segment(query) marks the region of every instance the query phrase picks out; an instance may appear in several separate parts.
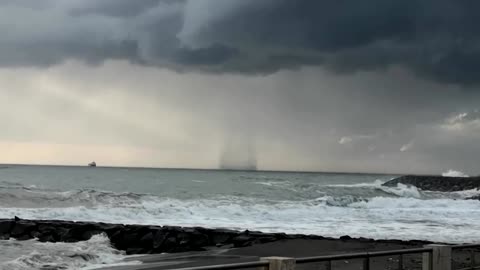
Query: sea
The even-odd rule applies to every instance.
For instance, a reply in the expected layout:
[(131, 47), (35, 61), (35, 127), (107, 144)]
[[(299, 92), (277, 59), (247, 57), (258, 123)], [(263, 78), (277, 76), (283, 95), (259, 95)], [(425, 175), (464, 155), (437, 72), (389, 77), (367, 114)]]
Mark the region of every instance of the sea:
[[(465, 243), (480, 242), (480, 201), (463, 199), (480, 193), (477, 189), (451, 193), (423, 191), (411, 186), (386, 187), (381, 185), (397, 175), (326, 173), (239, 171), (127, 168), (37, 166), (0, 166), (0, 218), (45, 219), (157, 225), (200, 226), (214, 228), (309, 234), (336, 237), (345, 235), (378, 239), (426, 240), (453, 243)], [(36, 240), (19, 241), (12, 239), (0, 241), (0, 269), (96, 269), (100, 267), (127, 264), (122, 260), (127, 257), (123, 252), (113, 249), (106, 235), (98, 235), (87, 241), (76, 243), (42, 243)], [(128, 264), (140, 263), (132, 260)]]

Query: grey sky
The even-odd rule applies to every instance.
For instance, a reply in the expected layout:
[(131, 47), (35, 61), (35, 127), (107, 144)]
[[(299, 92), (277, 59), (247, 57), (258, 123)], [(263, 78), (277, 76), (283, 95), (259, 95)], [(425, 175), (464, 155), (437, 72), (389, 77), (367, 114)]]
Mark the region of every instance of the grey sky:
[(371, 0), (369, 4), (352, 1), (223, 0), (67, 1), (0, 1), (0, 118), (3, 127), (0, 136), (0, 162), (82, 164), (94, 159), (103, 164), (122, 165), (215, 168), (226, 138), (248, 133), (256, 145), (259, 167), (265, 169), (439, 173), (450, 169), (461, 170), (469, 174), (480, 174), (476, 160), (480, 152), (480, 93), (479, 88), (480, 50), (476, 11), (480, 6), (476, 1), (399, 1)]

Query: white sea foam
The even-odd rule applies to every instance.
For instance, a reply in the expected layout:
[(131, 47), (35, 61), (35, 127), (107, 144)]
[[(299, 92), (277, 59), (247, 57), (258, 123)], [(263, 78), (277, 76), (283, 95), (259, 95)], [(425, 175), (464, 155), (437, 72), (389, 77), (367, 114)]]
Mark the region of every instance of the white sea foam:
[(376, 180), (373, 182), (362, 183), (350, 184), (335, 184), (325, 185), (328, 187), (344, 187), (348, 188), (369, 187), (378, 187), (382, 185), (382, 184), (386, 182), (381, 180)]
[(96, 269), (100, 267), (138, 264), (141, 262), (135, 261), (123, 261), (127, 256), (111, 247), (107, 236), (101, 235), (96, 235), (87, 241), (72, 243), (42, 243), (35, 240), (22, 241), (10, 240), (0, 240), (0, 245), (2, 252), (2, 262), (0, 262), (0, 270), (6, 270), (49, 269)]
[(378, 188), (388, 193), (390, 193), (396, 195), (400, 197), (415, 198), (421, 198), (422, 196), (419, 190), (414, 186), (409, 186), (402, 184), (399, 183), (396, 187), (379, 186)]
[(453, 194), (457, 195), (461, 198), (467, 198), (480, 195), (480, 189), (476, 188), (476, 189), (465, 190), (461, 191), (451, 192)]
[(396, 187), (385, 186), (382, 185), (386, 182), (381, 180), (375, 180), (377, 181), (367, 183), (347, 184), (339, 184), (327, 185), (327, 187), (332, 187), (355, 188), (368, 188), (381, 190), (385, 192), (396, 196), (401, 197), (421, 198), (422, 196), (419, 190), (414, 186), (410, 186), (402, 184), (398, 184)]
[(260, 185), (272, 187), (284, 188), (285, 189), (290, 189), (294, 186), (292, 182), (288, 181), (257, 181), (259, 182), (254, 182), (255, 184)]
[(84, 206), (60, 208), (0, 208), (0, 218), (10, 218), (15, 215), (29, 219), (62, 219), (82, 221), (97, 221), (118, 223), (218, 227), (257, 230), (273, 232), (302, 233), (338, 237), (346, 234), (358, 237), (413, 239), (420, 239), (455, 243), (480, 241), (480, 202), (472, 200), (437, 199), (427, 200), (412, 198), (379, 197), (371, 198), (367, 201), (353, 198), (336, 199), (323, 197), (316, 200), (298, 201), (273, 201), (227, 196), (210, 199), (183, 200), (166, 198), (149, 199), (130, 207), (117, 207), (110, 205), (91, 207)]
[(442, 176), (447, 177), (470, 177), (464, 173), (463, 172), (450, 169), (446, 172), (442, 173)]

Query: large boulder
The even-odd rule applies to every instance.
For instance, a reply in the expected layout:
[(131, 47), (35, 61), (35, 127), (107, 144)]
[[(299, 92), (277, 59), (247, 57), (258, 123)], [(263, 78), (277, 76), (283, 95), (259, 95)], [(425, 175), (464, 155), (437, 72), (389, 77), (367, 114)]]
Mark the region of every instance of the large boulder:
[(0, 220), (0, 235), (6, 234), (10, 234), (11, 230), (13, 227), (15, 223), (14, 221), (10, 220)]
[(30, 232), (36, 229), (37, 225), (35, 222), (23, 220), (19, 220), (21, 221), (16, 221), (11, 230), (11, 236), (16, 238), (19, 239), (24, 240), (32, 238), (30, 235)]

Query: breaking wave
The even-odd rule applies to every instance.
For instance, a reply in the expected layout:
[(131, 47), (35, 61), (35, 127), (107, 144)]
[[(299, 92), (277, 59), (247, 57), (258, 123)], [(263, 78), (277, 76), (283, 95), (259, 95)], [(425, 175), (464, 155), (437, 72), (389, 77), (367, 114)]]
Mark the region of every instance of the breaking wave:
[(140, 264), (136, 261), (123, 261), (128, 257), (124, 253), (112, 248), (108, 239), (105, 235), (95, 235), (90, 240), (76, 243), (43, 243), (36, 240), (19, 241), (11, 240), (0, 240), (0, 244), (2, 247), (2, 262), (0, 262), (0, 270), (17, 270), (40, 269), (96, 269), (100, 267)]
[(150, 196), (146, 194), (138, 194), (130, 192), (117, 193), (106, 191), (101, 191), (90, 189), (85, 189), (66, 191), (61, 191), (49, 189), (38, 188), (33, 185), (27, 187), (12, 183), (6, 183), (5, 181), (0, 183), (5, 185), (0, 185), (0, 206), (5, 207), (13, 206), (20, 207), (39, 207), (43, 206), (56, 207), (68, 207), (81, 205), (86, 206), (92, 206), (104, 204), (121, 205), (128, 207), (128, 206), (136, 203), (143, 198)]
[[(362, 184), (360, 188), (371, 190), (360, 194), (378, 194), (383, 195), (366, 197), (351, 195), (323, 195), (313, 199), (299, 200), (273, 200), (255, 197), (229, 196), (220, 195), (210, 198), (202, 198), (182, 199), (166, 197), (160, 197), (144, 194), (103, 192), (91, 190), (60, 192), (33, 191), (55, 202), (54, 204), (20, 207), (14, 204), (0, 208), (0, 218), (10, 218), (14, 216), (29, 219), (51, 219), (136, 224), (192, 226), (201, 226), (205, 227), (259, 230), (269, 232), (301, 233), (337, 237), (347, 234), (358, 237), (409, 239), (419, 239), (446, 242), (465, 242), (480, 241), (480, 224), (476, 218), (480, 213), (480, 202), (472, 200), (458, 200), (447, 197), (455, 195), (439, 193), (432, 194), (423, 192), (411, 186), (383, 187), (380, 182)], [(342, 186), (342, 189), (359, 189), (359, 184), (354, 187)], [(32, 190), (22, 191), (31, 194)], [(64, 203), (70, 206), (60, 205)]]
[[(465, 242), (480, 241), (480, 224), (476, 218), (480, 213), (480, 201), (462, 199), (480, 193), (476, 190), (449, 193), (422, 191), (413, 186), (399, 184), (394, 187), (383, 186), (384, 181), (379, 180), (371, 182), (352, 184), (297, 183), (293, 181), (281, 181), (277, 179), (252, 179), (250, 183), (258, 186), (258, 193), (249, 196), (242, 194), (217, 194), (213, 196), (197, 196), (187, 197), (159, 196), (128, 192), (116, 192), (87, 189), (64, 191), (22, 185), (10, 182), (0, 182), (0, 218), (10, 218), (17, 216), (27, 219), (47, 219), (102, 222), (132, 224), (194, 226), (258, 230), (269, 232), (278, 232), (312, 234), (335, 237), (347, 234), (352, 236), (377, 238), (418, 239), (446, 242)], [(276, 194), (294, 194), (290, 197), (274, 196)]]
[(366, 188), (375, 191), (381, 191), (388, 194), (399, 197), (403, 197), (420, 198), (423, 196), (422, 195), (418, 188), (414, 186), (410, 186), (402, 184), (399, 184), (395, 187), (390, 187), (381, 185), (386, 182), (379, 180), (377, 180), (371, 183), (347, 184), (329, 185), (327, 186), (331, 187), (339, 187), (353, 189)]

